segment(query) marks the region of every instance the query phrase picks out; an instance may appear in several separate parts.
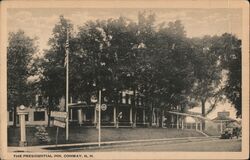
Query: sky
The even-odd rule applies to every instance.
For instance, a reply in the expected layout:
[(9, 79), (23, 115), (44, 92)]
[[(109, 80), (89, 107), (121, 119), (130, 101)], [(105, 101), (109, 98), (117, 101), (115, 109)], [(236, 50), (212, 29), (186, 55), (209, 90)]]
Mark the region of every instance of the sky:
[(48, 48), (47, 44), (48, 40), (52, 35), (52, 30), (55, 25), (59, 20), (59, 16), (63, 15), (72, 22), (75, 28), (75, 31), (77, 31), (78, 26), (82, 26), (86, 21), (100, 19), (117, 18), (120, 16), (124, 16), (136, 22), (138, 13), (140, 11), (152, 12), (156, 14), (156, 24), (163, 22), (171, 22), (177, 20), (181, 20), (185, 28), (188, 37), (200, 37), (204, 35), (220, 35), (226, 32), (232, 33), (241, 38), (242, 36), (242, 9), (176, 9), (152, 8), (154, 9), (116, 8), (111, 9), (105, 8), (68, 8), (64, 9), (56, 8), (13, 8), (7, 10), (7, 26), (8, 32), (15, 32), (20, 29), (24, 30), (27, 35), (31, 37), (38, 37), (38, 44), (40, 51)]

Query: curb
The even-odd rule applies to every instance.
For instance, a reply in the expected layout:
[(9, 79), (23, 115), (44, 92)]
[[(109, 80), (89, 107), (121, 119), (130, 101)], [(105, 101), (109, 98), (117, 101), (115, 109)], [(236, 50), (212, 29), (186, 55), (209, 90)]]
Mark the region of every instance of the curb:
[[(28, 152), (33, 150), (38, 151), (54, 151), (62, 149), (77, 148), (81, 147), (82, 149), (83, 147), (90, 148), (99, 148), (98, 146), (98, 142), (92, 142), (90, 143), (81, 143), (65, 144), (51, 145), (37, 146), (19, 147), (7, 147), (13, 152)], [(211, 136), (207, 137), (191, 137), (173, 138), (154, 139), (145, 139), (137, 140), (119, 141), (111, 141), (101, 142), (101, 147), (105, 146), (119, 145), (128, 144), (142, 143), (153, 142), (158, 142), (162, 141), (167, 142), (183, 140), (193, 140), (215, 138), (219, 138), (219, 136)]]

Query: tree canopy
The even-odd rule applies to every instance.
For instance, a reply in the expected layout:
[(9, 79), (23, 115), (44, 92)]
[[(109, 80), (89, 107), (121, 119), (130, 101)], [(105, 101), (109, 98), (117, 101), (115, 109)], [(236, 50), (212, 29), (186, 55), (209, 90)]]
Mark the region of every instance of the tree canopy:
[[(65, 66), (64, 68), (65, 54), (66, 32), (68, 27), (70, 33), (69, 75), (69, 88), (70, 95), (75, 99), (81, 100), (90, 103), (90, 97), (99, 90), (105, 89), (103, 95), (108, 99), (109, 103), (118, 103), (120, 91), (129, 90), (134, 91), (134, 99), (136, 94), (143, 98), (147, 106), (152, 106), (170, 109), (173, 106), (179, 105), (185, 108), (190, 105), (190, 101), (195, 98), (202, 105), (202, 113), (205, 117), (209, 112), (215, 108), (217, 102), (221, 100), (224, 94), (233, 103), (238, 111), (239, 116), (241, 112), (241, 41), (236, 37), (231, 34), (226, 33), (220, 36), (206, 36), (198, 38), (188, 38), (184, 27), (181, 21), (177, 20), (173, 22), (158, 24), (155, 23), (155, 15), (142, 12), (138, 14), (138, 22), (135, 22), (125, 17), (120, 17), (116, 19), (96, 20), (88, 21), (83, 25), (78, 27), (78, 31), (73, 31), (73, 24), (61, 15), (52, 32), (52, 37), (48, 40), (49, 49), (44, 51), (44, 57), (37, 59), (36, 67), (40, 74), (39, 86), (43, 94), (49, 97), (50, 108), (53, 109), (58, 98), (64, 96), (65, 92)], [(227, 70), (226, 81), (222, 81), (224, 77), (223, 70)], [(209, 111), (205, 112), (206, 104), (209, 104)], [(26, 45), (33, 46), (29, 41)], [(31, 53), (35, 50), (31, 50), (27, 53)]]
[[(20, 106), (21, 105), (26, 105), (26, 106), (30, 105), (33, 98), (32, 95), (32, 89), (28, 82), (28, 78), (30, 75), (30, 71), (31, 65), (30, 67), (32, 57), (36, 52), (37, 51), (37, 47), (35, 43), (35, 39), (33, 39), (28, 36), (21, 30), (18, 31), (9, 33), (8, 41), (7, 54), (7, 86), (8, 110), (16, 111), (16, 107)], [(16, 124), (16, 120), (14, 115), (14, 127)]]

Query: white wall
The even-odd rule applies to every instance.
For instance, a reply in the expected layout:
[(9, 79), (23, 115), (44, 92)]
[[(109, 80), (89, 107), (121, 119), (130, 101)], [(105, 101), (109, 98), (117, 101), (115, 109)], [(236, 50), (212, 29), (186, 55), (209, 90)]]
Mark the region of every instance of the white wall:
[[(28, 118), (29, 118), (27, 122), (26, 120), (26, 124), (29, 125), (47, 125), (48, 121), (48, 119), (47, 110), (43, 108), (27, 108), (28, 114)], [(45, 120), (43, 121), (34, 121), (34, 112), (36, 112), (37, 111), (44, 111), (45, 113)], [(8, 121), (8, 126), (9, 126), (13, 125), (13, 121), (9, 121), (9, 111), (7, 115)], [(17, 125), (18, 127), (18, 124)]]

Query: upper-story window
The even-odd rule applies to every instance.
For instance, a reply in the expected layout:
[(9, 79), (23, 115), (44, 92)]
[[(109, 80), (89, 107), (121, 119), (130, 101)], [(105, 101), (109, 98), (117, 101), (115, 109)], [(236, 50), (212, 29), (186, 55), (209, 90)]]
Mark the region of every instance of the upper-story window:
[(35, 112), (34, 113), (34, 121), (45, 121), (45, 111), (37, 111)]

